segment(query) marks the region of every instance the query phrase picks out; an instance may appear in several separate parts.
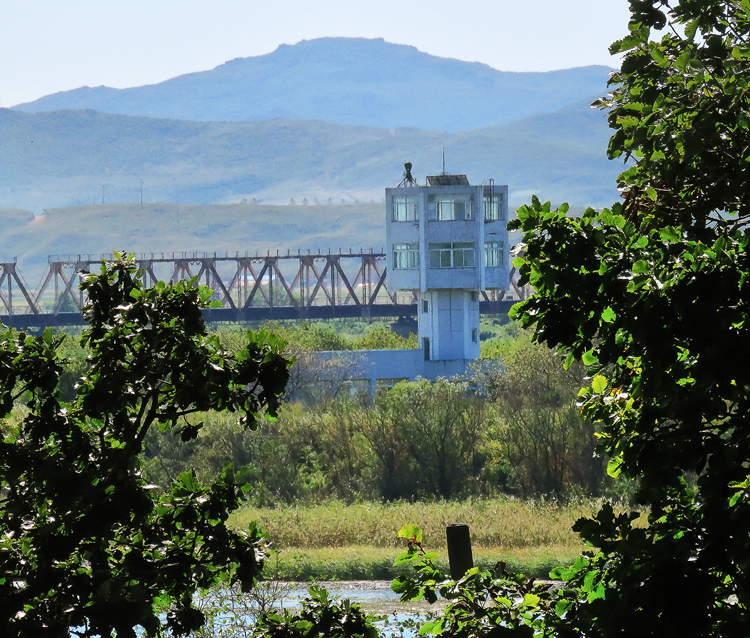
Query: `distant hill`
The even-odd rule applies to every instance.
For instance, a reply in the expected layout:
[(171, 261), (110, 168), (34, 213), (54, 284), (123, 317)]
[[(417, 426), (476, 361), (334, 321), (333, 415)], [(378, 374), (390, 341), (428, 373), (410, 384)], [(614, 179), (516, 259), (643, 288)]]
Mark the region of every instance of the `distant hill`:
[[(385, 247), (385, 206), (381, 203), (360, 203), (272, 205), (248, 203), (216, 205), (184, 205), (147, 202), (143, 204), (113, 204), (80, 206), (49, 209), (42, 215), (35, 216), (30, 211), (0, 208), (0, 262), (18, 260), (18, 270), (31, 288), (36, 288), (48, 270), (48, 257), (61, 260), (78, 258), (97, 260), (102, 256), (111, 257), (113, 250), (141, 253), (174, 253), (195, 252), (261, 255), (278, 253), (282, 255), (308, 251), (325, 253), (383, 251)], [(518, 241), (519, 233), (510, 233), (511, 244)], [(570, 214), (580, 214), (583, 209), (573, 207)]]
[(365, 39), (325, 38), (282, 47), (268, 55), (234, 60), (209, 71), (184, 75), (156, 85), (130, 89), (87, 88), (55, 94), (13, 109), (0, 109), (0, 206), (42, 213), (45, 209), (67, 206), (167, 202), (183, 205), (220, 204), (255, 200), (267, 204), (301, 203), (380, 202), (385, 188), (401, 181), (403, 163), (410, 160), (419, 179), (441, 171), (444, 148), (447, 172), (465, 173), (473, 184), (491, 179), (510, 186), (511, 205), (525, 203), (533, 192), (543, 199), (583, 206), (608, 204), (616, 197), (615, 178), (623, 166), (605, 159), (610, 132), (602, 113), (589, 109), (590, 102), (605, 92), (608, 69), (600, 66), (543, 73), (504, 73), (484, 65), (434, 57), (412, 47)]
[(392, 44), (380, 39), (323, 38), (282, 46), (270, 54), (232, 60), (209, 71), (183, 75), (155, 85), (124, 89), (85, 87), (52, 95), (13, 108), (20, 111), (37, 112), (70, 109), (92, 109), (106, 113), (199, 121), (231, 121), (266, 120), (274, 118), (327, 121), (332, 123), (393, 129), (404, 127), (426, 130), (458, 132), (505, 124), (531, 115), (554, 111), (585, 98), (596, 97), (605, 93), (609, 67), (594, 66), (541, 73), (516, 73), (497, 71), (487, 65), (435, 57), (409, 46)]
[(604, 205), (616, 198), (615, 179), (623, 164), (605, 159), (609, 131), (602, 113), (589, 109), (590, 97), (551, 113), (534, 115), (505, 125), (453, 134), (402, 128), (394, 130), (340, 125), (323, 122), (278, 119), (260, 122), (197, 122), (106, 114), (89, 110), (27, 113), (0, 108), (0, 206), (24, 208), (39, 213), (47, 207), (91, 204), (140, 202), (142, 179), (144, 200), (196, 204), (238, 202), (244, 199), (286, 204), (290, 199), (314, 201), (381, 201), (386, 186), (395, 186), (401, 179), (404, 161), (412, 161), (417, 178), (440, 172), (442, 151), (445, 147), (447, 172), (466, 173), (473, 184), (493, 178), (496, 183), (510, 184), (511, 204), (524, 203), (533, 191), (545, 199), (583, 205)]
[(49, 255), (62, 259), (71, 254), (91, 255), (96, 260), (102, 255), (111, 256), (113, 249), (141, 253), (204, 252), (260, 254), (304, 250), (334, 252), (384, 249), (385, 239), (384, 207), (378, 203), (277, 206), (248, 203), (210, 206), (155, 203), (95, 205), (48, 209), (45, 214), (35, 217), (31, 212), (0, 208), (0, 261), (11, 261), (18, 257), (18, 268), (31, 287), (35, 287), (47, 270)]

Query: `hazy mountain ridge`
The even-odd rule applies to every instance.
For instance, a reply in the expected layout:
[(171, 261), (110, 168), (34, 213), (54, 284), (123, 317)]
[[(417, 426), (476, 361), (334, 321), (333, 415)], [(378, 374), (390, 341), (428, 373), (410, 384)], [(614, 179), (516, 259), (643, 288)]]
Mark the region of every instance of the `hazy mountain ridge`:
[(143, 204), (92, 205), (50, 209), (35, 217), (31, 212), (0, 208), (0, 261), (11, 261), (18, 257), (18, 269), (33, 288), (48, 271), (48, 255), (63, 258), (71, 254), (91, 255), (92, 259), (111, 255), (113, 249), (140, 253), (203, 252), (264, 254), (268, 251), (282, 253), (315, 250), (336, 252), (365, 249), (383, 250), (385, 241), (385, 212), (380, 202), (346, 205), (334, 204), (278, 206), (260, 204), (184, 205), (147, 202)]
[(546, 199), (584, 205), (603, 205), (616, 197), (614, 178), (622, 169), (621, 164), (607, 161), (604, 153), (610, 133), (602, 114), (591, 110), (586, 99), (554, 113), (537, 115), (506, 125), (454, 134), (402, 128), (391, 130), (333, 124), (325, 122), (275, 119), (261, 122), (196, 122), (105, 114), (94, 111), (63, 111), (33, 114), (0, 109), (0, 205), (29, 209), (39, 213), (46, 207), (140, 201), (140, 179), (145, 200), (203, 204), (255, 199), (284, 204), (291, 198), (380, 201), (384, 188), (399, 183), (404, 161), (412, 161), (418, 180), (441, 171), (442, 151), (445, 147), (447, 172), (466, 173), (473, 184), (490, 179), (510, 185), (512, 204), (527, 201), (531, 191)]
[(436, 57), (409, 46), (388, 43), (381, 39), (343, 38), (322, 38), (280, 47), (270, 54), (232, 60), (208, 71), (187, 74), (153, 85), (124, 89), (85, 87), (52, 95), (13, 108), (28, 112), (87, 108), (109, 113), (202, 121), (236, 121), (273, 119), (316, 119), (342, 124), (386, 128), (411, 127), (429, 130), (459, 132), (503, 124), (534, 114), (552, 111), (588, 96), (604, 94), (610, 68), (595, 66), (539, 73), (502, 72), (483, 64)]
[[(605, 153), (610, 133), (603, 115), (589, 108), (590, 102), (606, 91), (607, 68), (596, 67), (532, 74), (499, 72), (483, 64), (436, 58), (408, 46), (388, 44), (382, 40), (326, 38), (281, 47), (269, 55), (233, 60), (210, 71), (188, 74), (153, 86), (120, 90), (103, 87), (59, 93), (12, 110), (0, 109), (0, 205), (41, 212), (51, 207), (140, 202), (156, 202), (207, 204), (249, 201), (283, 204), (293, 198), (299, 202), (381, 201), (384, 188), (399, 183), (404, 161), (412, 161), (417, 179), (441, 171), (444, 148), (447, 172), (466, 173), (473, 184), (491, 179), (510, 186), (511, 204), (518, 205), (535, 193), (544, 199), (582, 205), (604, 205), (616, 198), (615, 179), (623, 165), (607, 161)], [(140, 110), (148, 115), (123, 115), (103, 112), (118, 108)], [(367, 127), (344, 123), (366, 118)], [(154, 116), (167, 111), (173, 119)], [(67, 109), (44, 111), (62, 105)]]

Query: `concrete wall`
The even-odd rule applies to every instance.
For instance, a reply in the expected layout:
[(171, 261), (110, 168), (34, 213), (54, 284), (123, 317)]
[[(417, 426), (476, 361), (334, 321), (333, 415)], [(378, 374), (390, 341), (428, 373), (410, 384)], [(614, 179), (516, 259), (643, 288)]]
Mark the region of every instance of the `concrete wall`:
[[(400, 380), (412, 381), (422, 378), (434, 381), (441, 377), (448, 378), (467, 374), (476, 361), (472, 359), (458, 359), (433, 361), (424, 361), (424, 350), (418, 349), (410, 350), (378, 350), (321, 352), (313, 353), (313, 357), (323, 361), (338, 359), (345, 363), (339, 369), (346, 369), (346, 379), (337, 379), (336, 383), (341, 384), (342, 381), (368, 381), (367, 389), (372, 397), (380, 385), (391, 385)], [(356, 388), (362, 391), (362, 383), (355, 383)], [(319, 379), (322, 384), (332, 380)], [(339, 391), (335, 388), (334, 393)]]
[[(480, 357), (479, 338), (479, 309), (478, 292), (462, 289), (445, 290), (437, 289), (420, 294), (418, 309), (419, 340), (420, 348), (425, 349), (425, 338), (429, 339), (429, 360), (450, 359), (476, 359)], [(424, 312), (424, 301), (428, 303), (428, 312)]]

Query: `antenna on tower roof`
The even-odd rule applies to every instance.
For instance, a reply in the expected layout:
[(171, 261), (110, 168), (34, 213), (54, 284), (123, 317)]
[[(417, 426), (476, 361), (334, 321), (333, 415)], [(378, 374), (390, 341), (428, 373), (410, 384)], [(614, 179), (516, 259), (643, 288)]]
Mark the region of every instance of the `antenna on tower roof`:
[(443, 145), (442, 150), (442, 175), (445, 175), (445, 148)]
[(399, 187), (412, 186), (418, 186), (418, 184), (411, 174), (412, 165), (410, 162), (406, 162), (404, 165), (405, 170), (404, 175)]

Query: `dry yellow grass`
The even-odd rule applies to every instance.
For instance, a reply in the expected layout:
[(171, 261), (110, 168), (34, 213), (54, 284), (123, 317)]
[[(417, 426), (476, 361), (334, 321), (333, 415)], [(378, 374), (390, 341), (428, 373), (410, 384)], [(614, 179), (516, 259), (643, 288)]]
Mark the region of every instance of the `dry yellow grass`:
[(362, 546), (396, 549), (400, 544), (397, 533), (406, 524), (415, 523), (424, 530), (424, 543), (432, 548), (445, 548), (445, 526), (454, 523), (469, 524), (473, 545), (478, 549), (577, 548), (582, 545), (571, 527), (579, 517), (592, 515), (598, 508), (598, 501), (586, 501), (562, 505), (551, 502), (505, 498), (456, 502), (412, 503), (361, 503), (348, 505), (335, 501), (313, 506), (290, 506), (272, 509), (246, 507), (237, 512), (231, 520), (233, 525), (243, 527), (254, 521), (268, 534), (276, 547), (310, 549)]
[(428, 551), (438, 551), (437, 566), (447, 571), (445, 527), (452, 523), (462, 523), (470, 526), (475, 564), (482, 569), (490, 568), (500, 561), (505, 562), (509, 570), (543, 578), (555, 567), (572, 563), (585, 546), (571, 528), (578, 518), (591, 515), (598, 510), (600, 502), (592, 500), (561, 504), (546, 501), (503, 498), (457, 502), (409, 503), (361, 503), (348, 505), (334, 500), (320, 505), (290, 506), (272, 509), (246, 507), (235, 513), (229, 523), (237, 527), (245, 527), (253, 520), (268, 534), (271, 546), (280, 552), (269, 561), (269, 572), (280, 578), (292, 580), (329, 579), (388, 579), (411, 568), (393, 568), (393, 561), (406, 544), (397, 535), (399, 529), (410, 522), (419, 525), (424, 531), (423, 544)]

